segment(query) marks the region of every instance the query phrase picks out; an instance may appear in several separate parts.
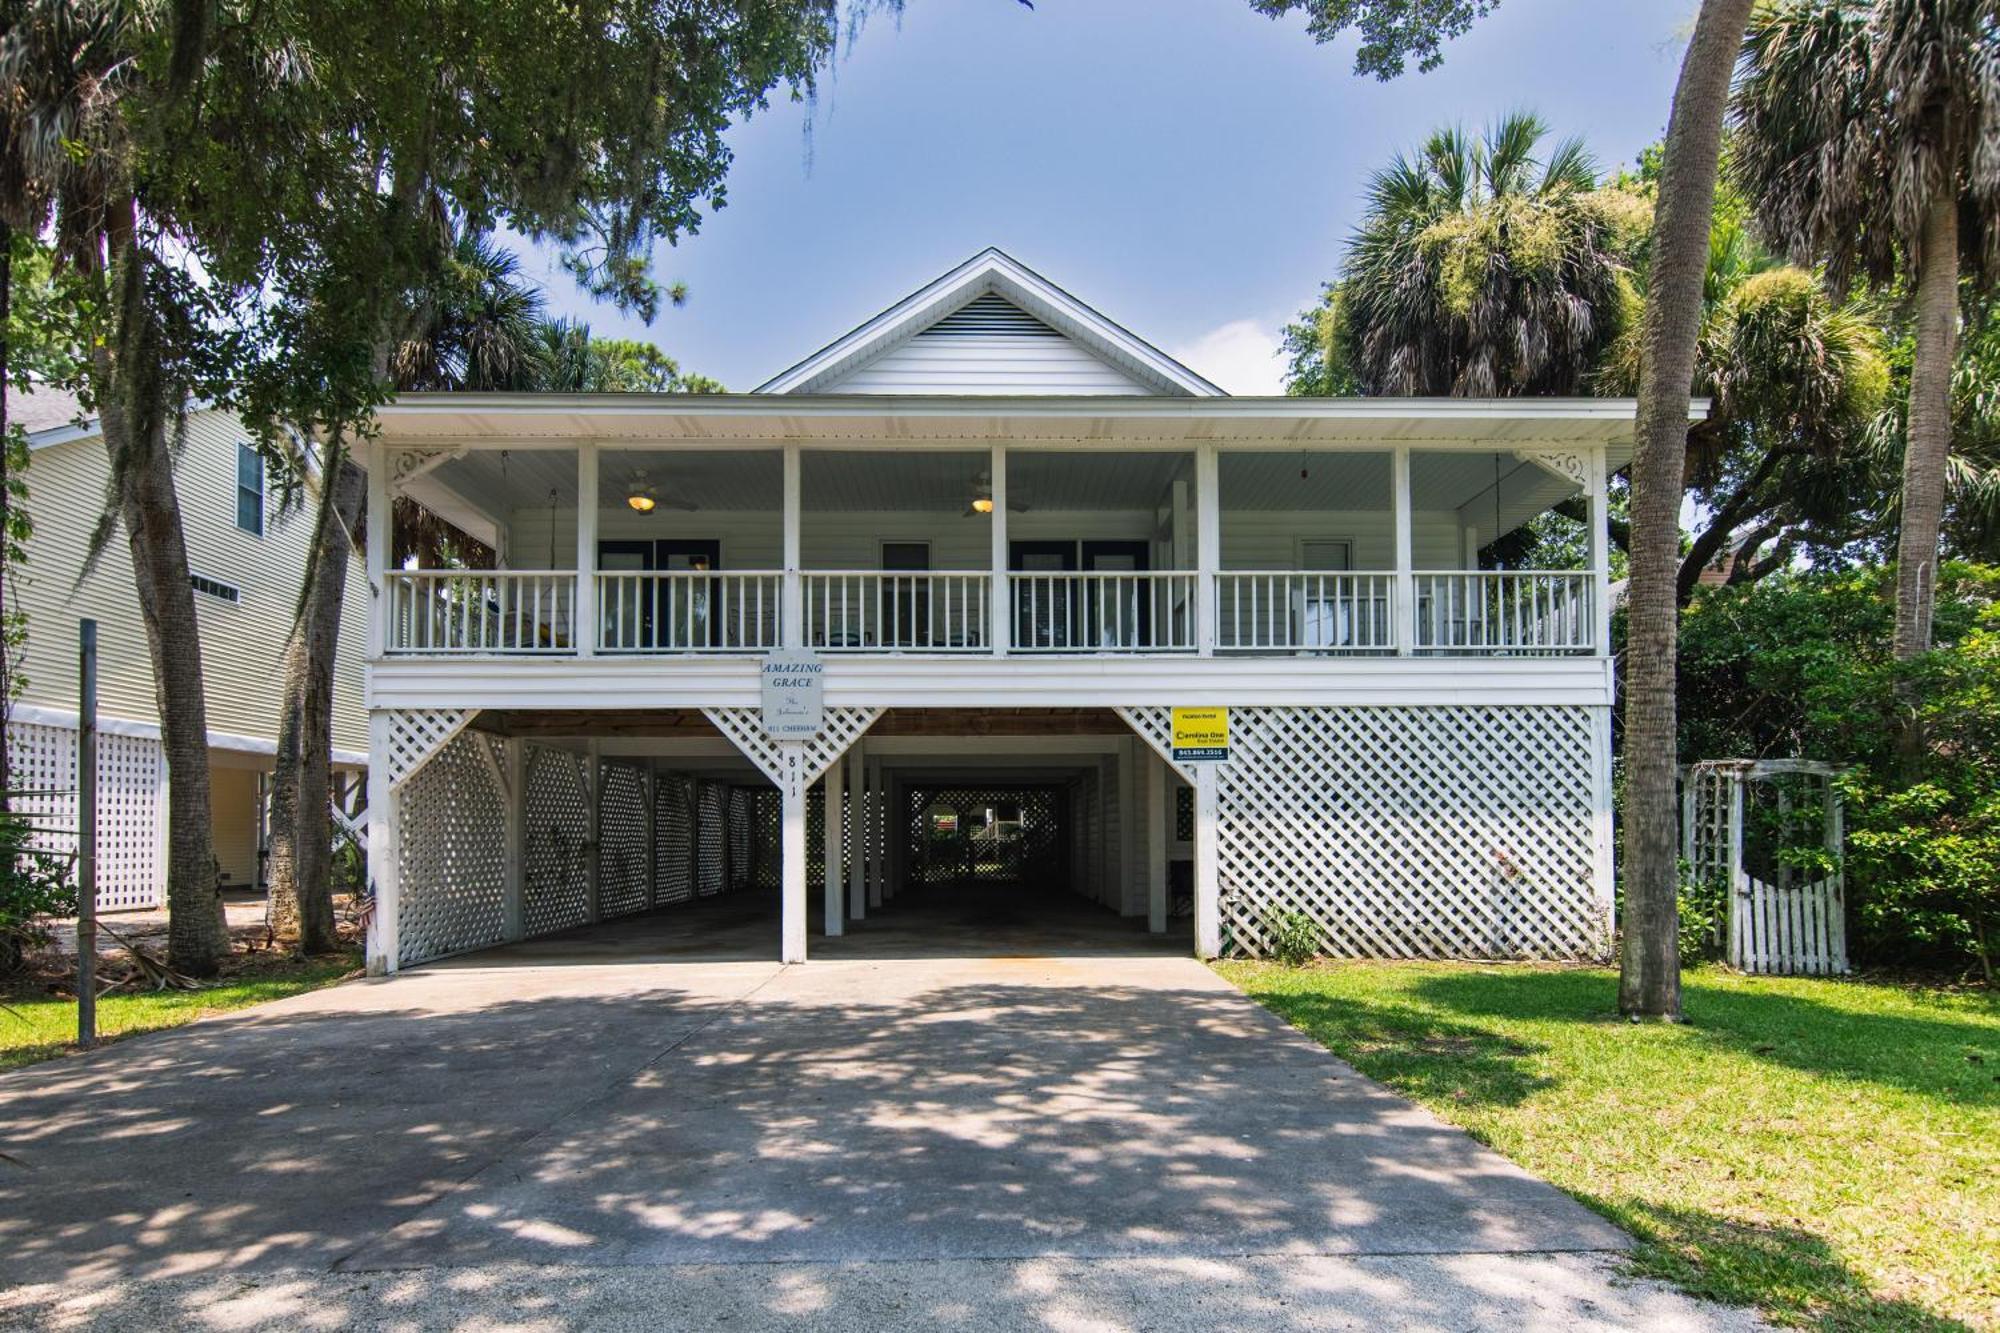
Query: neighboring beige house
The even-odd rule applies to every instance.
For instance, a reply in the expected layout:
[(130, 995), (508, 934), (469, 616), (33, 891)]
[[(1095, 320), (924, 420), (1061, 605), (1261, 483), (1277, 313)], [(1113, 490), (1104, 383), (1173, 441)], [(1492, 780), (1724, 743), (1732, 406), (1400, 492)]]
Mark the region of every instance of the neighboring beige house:
[[(35, 528), (8, 599), (28, 616), (27, 642), (8, 741), (15, 789), (70, 792), (75, 786), (78, 622), (92, 617), (99, 625), (100, 810), (99, 895), (105, 908), (146, 907), (160, 901), (165, 831), (165, 773), (154, 681), (124, 533), (116, 533), (86, 578), (83, 574), (90, 537), (104, 504), (109, 462), (95, 420), (80, 417), (74, 401), (46, 390), (12, 396), (8, 415), (30, 432), (29, 505)], [(261, 886), (265, 794), (275, 752), (283, 645), (294, 614), (310, 532), (310, 512), (281, 514), (241, 422), (222, 410), (202, 410), (191, 415), (176, 475), (202, 638), (216, 854), (225, 887)], [(334, 760), (338, 777), (358, 793), (367, 747), (361, 664), (368, 598), (359, 560), (351, 569), (334, 684)], [(74, 826), (74, 798), (55, 797), (33, 802), (54, 824)]]

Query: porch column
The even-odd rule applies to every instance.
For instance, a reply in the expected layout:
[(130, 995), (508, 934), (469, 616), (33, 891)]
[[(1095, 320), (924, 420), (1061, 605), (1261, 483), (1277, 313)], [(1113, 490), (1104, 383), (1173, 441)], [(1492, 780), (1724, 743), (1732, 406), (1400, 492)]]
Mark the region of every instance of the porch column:
[(1207, 959), (1216, 958), (1220, 951), (1217, 771), (1214, 764), (1204, 763), (1195, 766), (1194, 801), (1194, 844), (1193, 848), (1195, 949), (1198, 956)]
[(600, 850), (602, 785), (597, 739), (587, 741), (586, 753), (582, 760), (585, 792), (587, 837), (584, 846), (584, 861), (586, 917), (588, 923), (597, 923), (601, 918)]
[(1599, 656), (1609, 656), (1610, 630), (1608, 491), (1609, 479), (1604, 446), (1590, 449), (1588, 466), (1589, 546), (1590, 566), (1593, 572), (1592, 601), (1593, 649)]
[(366, 627), (366, 658), (371, 660), (381, 657), (388, 641), (388, 627), (393, 597), (387, 579), (392, 543), (392, 492), (388, 475), (395, 453), (372, 441), (367, 452), (367, 513), (371, 520), (365, 524), (365, 569), (370, 597)]
[(989, 467), (990, 496), (993, 506), (991, 521), (991, 550), (990, 637), (992, 654), (1004, 656), (1009, 648), (1011, 631), (1007, 575), (1009, 555), (1007, 481), (1007, 456), (1004, 444), (996, 444), (991, 447)]
[(867, 792), (866, 796), (868, 861), (868, 903), (871, 908), (880, 908), (883, 904), (883, 878), (881, 824), (881, 791), (882, 775), (880, 759), (870, 757), (863, 760), (867, 778)]
[(1144, 800), (1145, 793), (1140, 785), (1133, 747), (1136, 742), (1132, 737), (1121, 740), (1117, 758), (1118, 798), (1120, 809), (1120, 834), (1117, 908), (1122, 916), (1139, 915), (1134, 891), (1138, 865), (1138, 839), (1141, 813), (1147, 809)]
[(1392, 495), (1395, 550), (1394, 585), (1395, 644), (1397, 655), (1411, 655), (1414, 646), (1416, 619), (1411, 498), (1411, 451), (1405, 446), (1398, 446), (1392, 452)]
[[(369, 714), (371, 764), (368, 771), (368, 865), (374, 893), (374, 910), (368, 929), (366, 964), (369, 975), (394, 975), (399, 969), (399, 933), (401, 797), (391, 792), (387, 758), (390, 752), (391, 714), (377, 709)], [(370, 524), (372, 543), (374, 531), (385, 524)]]
[(1171, 786), (1167, 764), (1148, 748), (1140, 755), (1145, 776), (1145, 807), (1148, 815), (1147, 862), (1147, 912), (1149, 933), (1162, 934), (1167, 930), (1168, 902), (1168, 865), (1167, 850), (1172, 822)]
[(842, 837), (844, 815), (845, 762), (837, 759), (828, 769), (822, 780), (823, 806), (823, 899), (824, 933), (831, 938), (844, 934)]
[(782, 506), (783, 552), (782, 557), (783, 585), (780, 600), (782, 646), (797, 650), (804, 645), (804, 617), (802, 595), (801, 558), (801, 461), (800, 445), (787, 442), (783, 450)]
[(1096, 824), (1099, 834), (1093, 871), (1095, 882), (1092, 896), (1099, 904), (1118, 910), (1119, 904), (1115, 894), (1119, 845), (1112, 835), (1112, 822), (1119, 814), (1113, 803), (1113, 790), (1118, 769), (1114, 758), (1101, 757), (1097, 765), (1096, 801), (1097, 809)]
[(1220, 563), (1219, 530), (1219, 462), (1217, 446), (1203, 443), (1196, 448), (1196, 548), (1197, 552), (1196, 639), (1200, 656), (1213, 656), (1217, 624), (1217, 575)]
[(846, 780), (850, 799), (847, 825), (848, 835), (848, 860), (849, 916), (857, 922), (866, 918), (868, 905), (865, 881), (865, 758), (863, 742), (858, 740), (850, 748), (844, 760), (847, 769)]
[(576, 583), (573, 604), (572, 642), (579, 657), (595, 656), (598, 633), (596, 598), (597, 533), (599, 506), (599, 459), (595, 443), (584, 442), (578, 446), (578, 472)]
[(790, 964), (807, 961), (806, 794), (807, 784), (804, 779), (803, 745), (798, 742), (785, 742), (784, 747), (795, 752), (789, 758), (786, 779), (781, 787), (781, 883), (782, 889), (781, 962)]

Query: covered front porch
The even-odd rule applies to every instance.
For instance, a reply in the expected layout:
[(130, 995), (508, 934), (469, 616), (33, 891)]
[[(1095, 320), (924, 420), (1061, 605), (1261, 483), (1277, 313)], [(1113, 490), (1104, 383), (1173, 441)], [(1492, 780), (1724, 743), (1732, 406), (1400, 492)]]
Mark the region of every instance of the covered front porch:
[[(391, 408), (390, 431), (373, 472), (383, 513), (393, 496), (416, 507), (379, 536), (377, 656), (670, 657), (758, 654), (788, 647), (832, 655), (1006, 657), (1184, 655), (1346, 657), (1600, 655), (1605, 642), (1609, 430), (1598, 415), (1537, 421), (1535, 437), (1508, 420), (1448, 423), (1420, 416), (1368, 427), (1287, 404), (1287, 425), (1237, 435), (1200, 421), (1139, 432), (1097, 412), (1052, 431), (1043, 422), (982, 421), (987, 441), (887, 417), (859, 439), (849, 419), (786, 418), (786, 434), (811, 439), (718, 439), (750, 422), (731, 412), (693, 423), (663, 416), (653, 438), (569, 441), (544, 434), (493, 434), (424, 444)], [(1525, 568), (1519, 558), (1527, 525), (1559, 508), (1574, 536), (1559, 568)], [(1429, 433), (1406, 444), (1390, 439), (1423, 420)]]

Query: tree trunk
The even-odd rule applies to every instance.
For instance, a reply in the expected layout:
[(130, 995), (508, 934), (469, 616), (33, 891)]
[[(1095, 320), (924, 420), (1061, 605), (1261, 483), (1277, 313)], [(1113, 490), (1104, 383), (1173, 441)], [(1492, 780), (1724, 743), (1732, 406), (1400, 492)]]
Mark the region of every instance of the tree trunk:
[(101, 343), (93, 354), (102, 429), (117, 485), (118, 514), (126, 530), (140, 608), (146, 630), (169, 776), (167, 885), (169, 966), (192, 976), (213, 976), (229, 946), (212, 844), (210, 776), (200, 638), (167, 437), (168, 407), (158, 371), (159, 349), (148, 304), (144, 253), (128, 240), (114, 246), (113, 290), (116, 351)]
[(332, 678), (354, 530), (365, 498), (365, 474), (343, 456), (331, 479), (301, 597), (301, 614), (286, 645), (282, 713), (271, 803), (270, 914), (273, 932), (305, 953), (329, 952), (337, 947), (331, 888), (331, 772)]
[(1624, 932), (1619, 1003), (1624, 1014), (1679, 1020), (1681, 1005), (1677, 936), (1678, 842), (1676, 676), (1679, 541), (1688, 421), (1724, 109), (1753, 0), (1704, 0), (1680, 71), (1666, 139), (1649, 278), (1631, 481), (1631, 540), (1625, 710)]
[(1951, 434), (1950, 399), (1956, 329), (1959, 243), (1956, 197), (1948, 186), (1929, 205), (1924, 220), (1917, 263), (1916, 328), (1910, 383), (1897, 563), (1896, 608), (1893, 648), (1897, 661), (1906, 661), (1929, 649), (1940, 535)]

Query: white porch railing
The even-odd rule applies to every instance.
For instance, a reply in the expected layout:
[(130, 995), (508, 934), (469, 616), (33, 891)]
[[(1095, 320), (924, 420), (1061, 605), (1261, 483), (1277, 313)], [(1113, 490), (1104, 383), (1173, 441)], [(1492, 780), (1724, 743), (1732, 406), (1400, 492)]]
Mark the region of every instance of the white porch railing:
[(389, 602), (387, 646), (390, 651), (414, 654), (566, 654), (572, 652), (576, 578), (571, 571), (495, 571), (427, 569), (391, 571), (386, 577)]
[(1591, 573), (1562, 571), (1478, 571), (1414, 574), (1416, 594), (1414, 650), (1430, 654), (1495, 654), (1548, 655), (1585, 654), (1595, 652)]
[(650, 653), (761, 652), (781, 646), (783, 574), (768, 571), (742, 572), (672, 570), (601, 573), (597, 576), (599, 653)]
[(1309, 572), (1223, 572), (1217, 574), (1217, 651), (1325, 653), (1390, 653), (1395, 647), (1393, 573)]
[(1199, 575), (1192, 571), (1153, 571), (1149, 572), (1015, 572), (1008, 575), (1012, 601), (1012, 651), (1025, 653), (1190, 652), (1196, 650), (1195, 595)]
[(984, 571), (941, 572), (813, 571), (801, 575), (806, 648), (829, 652), (986, 652), (989, 648), (992, 575)]

